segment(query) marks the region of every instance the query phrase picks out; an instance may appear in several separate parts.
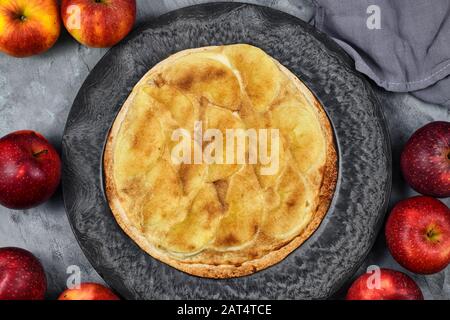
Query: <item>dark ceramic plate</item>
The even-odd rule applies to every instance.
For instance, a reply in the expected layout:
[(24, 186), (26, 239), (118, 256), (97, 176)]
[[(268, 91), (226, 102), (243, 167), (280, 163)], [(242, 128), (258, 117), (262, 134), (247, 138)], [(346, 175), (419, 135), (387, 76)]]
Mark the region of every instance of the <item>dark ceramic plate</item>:
[[(382, 223), (391, 187), (391, 159), (388, 135), (378, 103), (367, 81), (353, 69), (352, 62), (334, 42), (297, 18), (265, 7), (232, 3), (214, 3), (186, 8), (169, 13), (143, 26), (130, 35), (127, 40), (110, 50), (91, 72), (79, 92), (68, 118), (63, 139), (63, 156), (64, 166), (63, 187), (66, 210), (75, 234), (88, 259), (105, 281), (126, 298), (135, 299), (227, 298), (316, 299), (329, 297), (353, 274), (371, 248)], [(325, 219), (312, 237), (280, 263), (250, 276), (225, 280), (204, 279), (185, 274), (154, 259), (143, 251), (120, 229), (109, 209), (103, 186), (102, 160), (103, 150), (108, 131), (117, 113), (135, 84), (152, 66), (174, 53), (189, 48), (233, 43), (249, 43), (264, 49), (303, 80), (323, 104), (333, 125), (339, 152), (339, 178), (333, 202)]]

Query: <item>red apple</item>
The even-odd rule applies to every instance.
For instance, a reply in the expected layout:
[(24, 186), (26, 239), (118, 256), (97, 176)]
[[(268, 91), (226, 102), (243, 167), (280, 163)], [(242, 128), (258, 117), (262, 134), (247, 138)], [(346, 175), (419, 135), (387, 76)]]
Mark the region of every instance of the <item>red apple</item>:
[(24, 57), (42, 53), (52, 47), (60, 35), (60, 25), (58, 5), (56, 0), (30, 0), (26, 1), (14, 0), (4, 0), (0, 2), (0, 51), (16, 57)]
[(61, 174), (61, 162), (58, 153), (50, 143), (40, 134), (33, 131), (25, 130), (11, 133), (5, 136), (0, 139), (0, 204), (12, 209), (23, 209), (35, 206), (49, 199), (58, 187)]
[(450, 122), (439, 121), (430, 123), (416, 131), (411, 137), (405, 146), (401, 156), (401, 167), (405, 180), (410, 184), (413, 189), (422, 194), (435, 197), (450, 197)]
[(110, 47), (116, 44), (126, 36), (132, 30), (136, 17), (136, 0), (62, 0), (61, 7), (61, 14), (65, 27), (74, 38), (79, 42), (90, 47)]
[(346, 298), (348, 300), (423, 300), (423, 295), (420, 289), (414, 281), (407, 275), (401, 272), (380, 268), (378, 287), (377, 282), (372, 278), (377, 276), (376, 274), (368, 273), (365, 274), (356, 279), (348, 291)]
[(440, 201), (430, 197), (418, 196), (399, 202), (393, 209), (387, 221), (385, 233), (388, 247), (392, 255), (397, 262), (407, 269), (413, 272), (423, 274), (430, 274), (438, 272), (444, 269), (450, 262), (450, 209)]
[(104, 286), (100, 284), (92, 283), (81, 283), (79, 289), (67, 289), (59, 296), (58, 300), (120, 300), (118, 296), (114, 294), (111, 290)]
[(23, 249), (10, 247), (8, 248), (0, 248), (0, 300), (42, 300), (44, 299), (47, 287), (47, 283), (44, 270), (38, 259), (31, 253)]

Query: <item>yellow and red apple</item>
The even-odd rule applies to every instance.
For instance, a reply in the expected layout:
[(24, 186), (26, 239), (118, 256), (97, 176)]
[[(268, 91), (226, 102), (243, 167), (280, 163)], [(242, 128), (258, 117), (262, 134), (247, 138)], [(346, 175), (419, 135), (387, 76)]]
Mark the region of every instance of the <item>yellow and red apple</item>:
[(60, 34), (60, 23), (58, 5), (56, 0), (0, 0), (0, 51), (15, 57), (26, 57), (44, 52), (51, 48), (57, 40)]
[(136, 0), (62, 0), (61, 5), (61, 15), (65, 26), (69, 33), (79, 42), (87, 46), (100, 48), (113, 46), (123, 39), (132, 30), (136, 17)]
[(115, 294), (108, 288), (100, 284), (94, 283), (81, 283), (79, 288), (67, 289), (59, 296), (58, 300), (120, 300), (118, 296)]

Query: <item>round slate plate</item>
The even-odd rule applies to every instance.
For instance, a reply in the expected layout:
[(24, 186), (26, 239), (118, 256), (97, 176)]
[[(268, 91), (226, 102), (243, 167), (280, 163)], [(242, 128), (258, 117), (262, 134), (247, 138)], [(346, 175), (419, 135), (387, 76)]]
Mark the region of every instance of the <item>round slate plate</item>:
[[(63, 185), (65, 206), (70, 222), (82, 248), (94, 267), (107, 283), (126, 298), (135, 299), (227, 298), (314, 299), (329, 297), (353, 274), (371, 248), (383, 220), (391, 187), (391, 159), (388, 135), (378, 103), (368, 83), (353, 69), (351, 60), (334, 42), (297, 18), (265, 7), (232, 3), (216, 3), (185, 8), (165, 15), (136, 30), (123, 42), (109, 51), (91, 72), (79, 92), (68, 118), (63, 139), (63, 158), (64, 166)], [(261, 48), (277, 59), (305, 82), (323, 104), (333, 124), (339, 153), (339, 178), (333, 202), (325, 219), (311, 238), (280, 263), (258, 273), (241, 278), (222, 280), (205, 279), (187, 275), (154, 259), (143, 251), (120, 229), (109, 209), (103, 188), (102, 155), (108, 131), (117, 113), (135, 84), (152, 66), (174, 53), (189, 48), (232, 43), (249, 43)]]

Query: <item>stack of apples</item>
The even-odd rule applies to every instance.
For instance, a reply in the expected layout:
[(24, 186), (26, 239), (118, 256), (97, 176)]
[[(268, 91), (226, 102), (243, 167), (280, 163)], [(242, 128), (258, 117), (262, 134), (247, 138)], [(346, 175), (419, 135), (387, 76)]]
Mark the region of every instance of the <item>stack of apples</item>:
[[(55, 44), (61, 33), (61, 18), (69, 33), (79, 42), (89, 47), (110, 47), (122, 40), (132, 30), (136, 16), (136, 0), (62, 0), (59, 8), (58, 0), (2, 0), (0, 4), (0, 51), (15, 57), (27, 57), (45, 52)], [(0, 204), (11, 209), (25, 209), (37, 206), (50, 198), (58, 188), (61, 175), (61, 160), (55, 148), (38, 132), (27, 130), (22, 130), (7, 135), (0, 139)], [(47, 284), (45, 272), (39, 260), (29, 251), (19, 248), (0, 248), (0, 300), (41, 300), (46, 296)], [(91, 283), (81, 283), (77, 287), (69, 289), (61, 294), (59, 300), (117, 300), (118, 298), (111, 290), (99, 284)]]
[(2, 0), (0, 4), (0, 51), (15, 57), (27, 57), (45, 52), (55, 44), (60, 35), (61, 29), (61, 17), (64, 25), (68, 31), (78, 42), (91, 47), (110, 47), (122, 40), (133, 28), (136, 17), (136, 0), (62, 0), (60, 8), (57, 0)]
[[(29, 130), (22, 130), (6, 135), (0, 139), (0, 204), (11, 209), (24, 209), (34, 207), (48, 200), (58, 188), (61, 175), (61, 160), (55, 148), (40, 133)], [(44, 300), (47, 288), (46, 275), (41, 263), (32, 253), (20, 248), (7, 247), (0, 249), (0, 300)], [(107, 288), (99, 284), (84, 283), (75, 288), (69, 289), (61, 295), (60, 300), (115, 300), (119, 298)]]
[[(426, 275), (440, 272), (450, 264), (450, 209), (442, 202), (435, 198), (445, 198), (450, 197), (450, 122), (439, 121), (430, 123), (416, 131), (410, 138), (406, 144), (401, 155), (400, 164), (404, 179), (413, 189), (422, 194), (399, 202), (392, 210), (387, 220), (385, 231), (387, 245), (394, 259), (403, 267), (413, 273)], [(347, 300), (409, 299), (423, 299), (420, 289), (410, 277), (401, 272), (385, 269), (379, 269), (377, 274), (364, 274), (355, 281), (347, 293)], [(374, 286), (372, 282), (374, 276), (379, 276), (378, 286)]]

